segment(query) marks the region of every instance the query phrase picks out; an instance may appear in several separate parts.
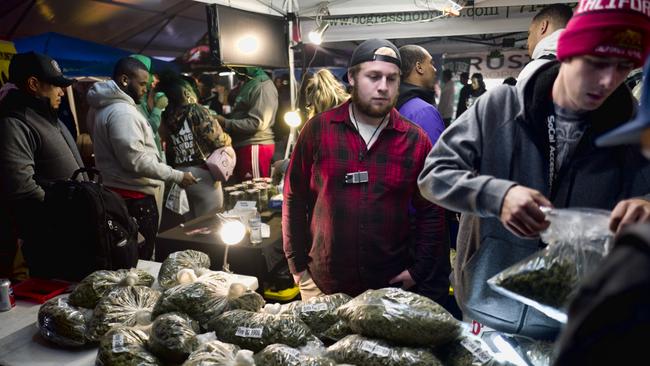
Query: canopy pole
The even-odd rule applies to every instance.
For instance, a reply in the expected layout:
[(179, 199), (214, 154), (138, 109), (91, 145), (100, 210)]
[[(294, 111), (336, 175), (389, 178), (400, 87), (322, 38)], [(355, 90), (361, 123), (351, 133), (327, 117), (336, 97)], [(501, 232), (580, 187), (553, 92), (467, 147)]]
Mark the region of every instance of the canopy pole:
[[(288, 30), (287, 34), (288, 40), (288, 51), (289, 73), (290, 101), (290, 111), (296, 111), (296, 82), (294, 72), (295, 72), (294, 63), (294, 54), (293, 29), (295, 16), (293, 12), (293, 0), (287, 0), (287, 8)], [(293, 145), (295, 142), (297, 131), (296, 127), (290, 126), (290, 133), (287, 142), (284, 159), (288, 159)]]

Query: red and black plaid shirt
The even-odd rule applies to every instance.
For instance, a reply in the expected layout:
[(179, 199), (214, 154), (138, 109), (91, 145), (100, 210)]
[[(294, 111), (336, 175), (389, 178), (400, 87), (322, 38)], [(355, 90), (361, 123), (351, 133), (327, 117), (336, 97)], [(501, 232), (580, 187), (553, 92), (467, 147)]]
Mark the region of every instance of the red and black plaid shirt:
[[(430, 140), (421, 128), (406, 120), (393, 108), (387, 125), (369, 150), (349, 118), (349, 101), (341, 106), (321, 114), (307, 122), (300, 134), (287, 171), (285, 181), (282, 225), (285, 253), (292, 273), (298, 273), (308, 268), (315, 283), (325, 293), (344, 292), (354, 296), (369, 288), (387, 287), (389, 280), (407, 268), (416, 282), (424, 280), (435, 268), (440, 257), (445, 255), (447, 243), (443, 209), (426, 200), (420, 195), (417, 185), (417, 177), (432, 146)], [(346, 173), (368, 171), (368, 183), (353, 184), (345, 183)], [(415, 210), (415, 229), (411, 231), (409, 221), (409, 205), (411, 201)], [(415, 258), (409, 254), (410, 235), (415, 235)]]

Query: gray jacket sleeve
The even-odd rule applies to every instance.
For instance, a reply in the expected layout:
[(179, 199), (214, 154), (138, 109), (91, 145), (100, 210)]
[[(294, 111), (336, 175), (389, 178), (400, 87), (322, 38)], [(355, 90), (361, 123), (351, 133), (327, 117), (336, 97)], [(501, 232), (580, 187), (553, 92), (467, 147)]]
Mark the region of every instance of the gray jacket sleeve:
[(250, 108), (246, 118), (238, 119), (226, 119), (224, 123), (224, 130), (229, 133), (239, 133), (250, 134), (264, 130), (269, 126), (273, 119), (278, 106), (278, 95), (277, 90), (272, 82), (266, 81), (256, 86), (251, 92), (250, 101)]
[[(508, 107), (504, 101), (497, 103), (499, 95), (493, 96), (486, 93), (473, 104), (471, 108), (461, 115), (441, 136), (427, 157), (424, 167), (418, 178), (418, 183), (421, 194), (429, 200), (453, 211), (471, 213), (482, 217), (499, 216), (504, 196), (509, 189), (517, 183), (481, 174), (482, 157), (485, 153), (485, 149), (491, 149), (486, 143), (488, 132), (502, 127), (503, 121), (495, 120), (504, 115), (503, 109)], [(497, 108), (502, 110), (499, 114)]]
[(2, 146), (2, 152), (0, 155), (0, 187), (2, 190), (2, 196), (10, 200), (28, 198), (32, 198), (42, 201), (45, 195), (44, 191), (36, 182), (34, 178), (35, 172), (34, 151), (37, 145), (35, 137), (29, 128), (24, 123), (12, 118), (0, 119), (0, 146)]
[(139, 130), (141, 128), (132, 115), (125, 113), (121, 113), (115, 115), (108, 124), (108, 133), (115, 152), (120, 152), (115, 155), (119, 161), (122, 168), (128, 171), (136, 173), (147, 178), (161, 180), (166, 182), (170, 182), (180, 183), (183, 178), (183, 172), (174, 169), (160, 161), (157, 154), (147, 151), (143, 138), (143, 132)]

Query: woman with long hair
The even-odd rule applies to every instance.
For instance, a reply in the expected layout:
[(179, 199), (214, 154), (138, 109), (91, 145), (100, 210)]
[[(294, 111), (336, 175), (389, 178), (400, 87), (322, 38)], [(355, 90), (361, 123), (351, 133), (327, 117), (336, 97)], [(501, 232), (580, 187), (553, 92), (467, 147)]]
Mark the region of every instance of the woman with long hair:
[(306, 84), (304, 90), (308, 118), (312, 118), (315, 115), (339, 105), (346, 101), (350, 97), (343, 86), (329, 70), (325, 69), (321, 69), (308, 79), (306, 80)]
[(172, 73), (160, 74), (160, 80), (155, 90), (165, 92), (169, 100), (169, 105), (162, 115), (161, 136), (166, 143), (167, 163), (177, 169), (190, 172), (199, 180), (198, 184), (185, 188), (187, 195), (190, 210), (188, 215), (190, 219), (201, 216), (213, 210), (221, 208), (223, 203), (222, 182), (214, 180), (204, 161), (214, 150), (231, 144), (231, 137), (223, 131), (216, 118), (207, 108), (199, 104), (197, 95), (193, 87), (179, 75)]
[[(350, 96), (346, 91), (344, 86), (338, 80), (328, 69), (321, 69), (310, 77), (305, 80), (305, 84), (302, 87), (308, 119), (310, 119), (317, 114), (338, 106), (347, 100)], [(288, 166), (289, 159), (285, 159), (273, 162), (273, 174), (272, 176), (274, 184), (279, 184)]]

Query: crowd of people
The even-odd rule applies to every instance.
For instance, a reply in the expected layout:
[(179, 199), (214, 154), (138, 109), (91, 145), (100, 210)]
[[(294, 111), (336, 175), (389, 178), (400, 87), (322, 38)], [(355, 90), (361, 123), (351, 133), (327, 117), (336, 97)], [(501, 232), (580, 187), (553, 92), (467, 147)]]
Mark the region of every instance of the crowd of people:
[[(650, 223), (650, 162), (646, 159), (650, 137), (649, 88), (643, 90), (641, 109), (624, 82), (633, 69), (642, 67), (650, 51), (650, 15), (623, 1), (601, 9), (584, 0), (574, 9), (564, 4), (548, 5), (532, 19), (527, 48), (532, 60), (519, 75), (488, 91), (481, 73), (460, 73), (461, 86), (457, 97), (453, 70), (442, 70), (441, 87), (432, 55), (417, 44), (398, 47), (384, 39), (369, 39), (356, 47), (348, 63), (347, 87), (324, 68), (304, 80), (303, 90), (308, 120), (301, 129), (290, 159), (280, 160), (274, 165), (278, 180), (284, 174), (282, 224), (284, 253), (302, 299), (340, 292), (355, 296), (370, 288), (401, 287), (431, 298), (466, 321), (476, 321), (499, 331), (543, 339), (557, 340), (561, 325), (538, 311), (493, 291), (485, 280), (540, 249), (539, 234), (549, 226), (541, 207), (590, 207), (611, 210), (611, 230), (619, 235), (619, 247), (601, 273), (590, 280), (570, 311), (568, 333), (561, 337), (558, 364), (580, 364), (585, 352), (610, 339), (598, 333), (595, 340), (586, 335), (593, 313), (631, 308), (640, 324), (647, 324), (648, 311), (637, 304), (601, 303), (603, 286), (621, 286), (624, 278), (618, 271), (628, 261), (645, 274), (649, 244), (647, 226), (624, 230), (636, 223)], [(274, 127), (280, 103), (278, 88), (263, 69), (249, 66), (238, 71), (242, 80), (228, 114), (211, 78), (201, 78), (198, 83), (173, 73), (153, 75), (148, 57), (136, 55), (118, 60), (111, 79), (95, 83), (88, 92), (88, 129), (93, 141), (96, 168), (102, 172), (105, 185), (122, 196), (144, 239), (140, 248), (140, 259), (151, 259), (160, 222), (165, 186), (176, 184), (186, 189), (192, 218), (222, 208), (222, 184), (205, 167), (206, 157), (217, 148), (233, 146), (237, 155), (234, 182), (270, 176), (275, 146)], [(84, 164), (71, 136), (55, 114), (65, 87), (72, 83), (49, 56), (26, 52), (13, 57), (8, 77), (15, 86), (0, 101), (0, 165), (2, 224), (22, 240), (22, 250), (29, 266), (38, 262), (38, 247), (44, 239), (37, 234), (47, 182), (67, 178)], [(450, 263), (450, 247), (457, 250), (456, 262)], [(647, 274), (635, 289), (647, 289)], [(643, 251), (643, 259), (629, 258)], [(641, 141), (644, 151), (632, 145)], [(634, 118), (632, 130), (625, 123)], [(455, 297), (448, 296), (451, 284)]]

